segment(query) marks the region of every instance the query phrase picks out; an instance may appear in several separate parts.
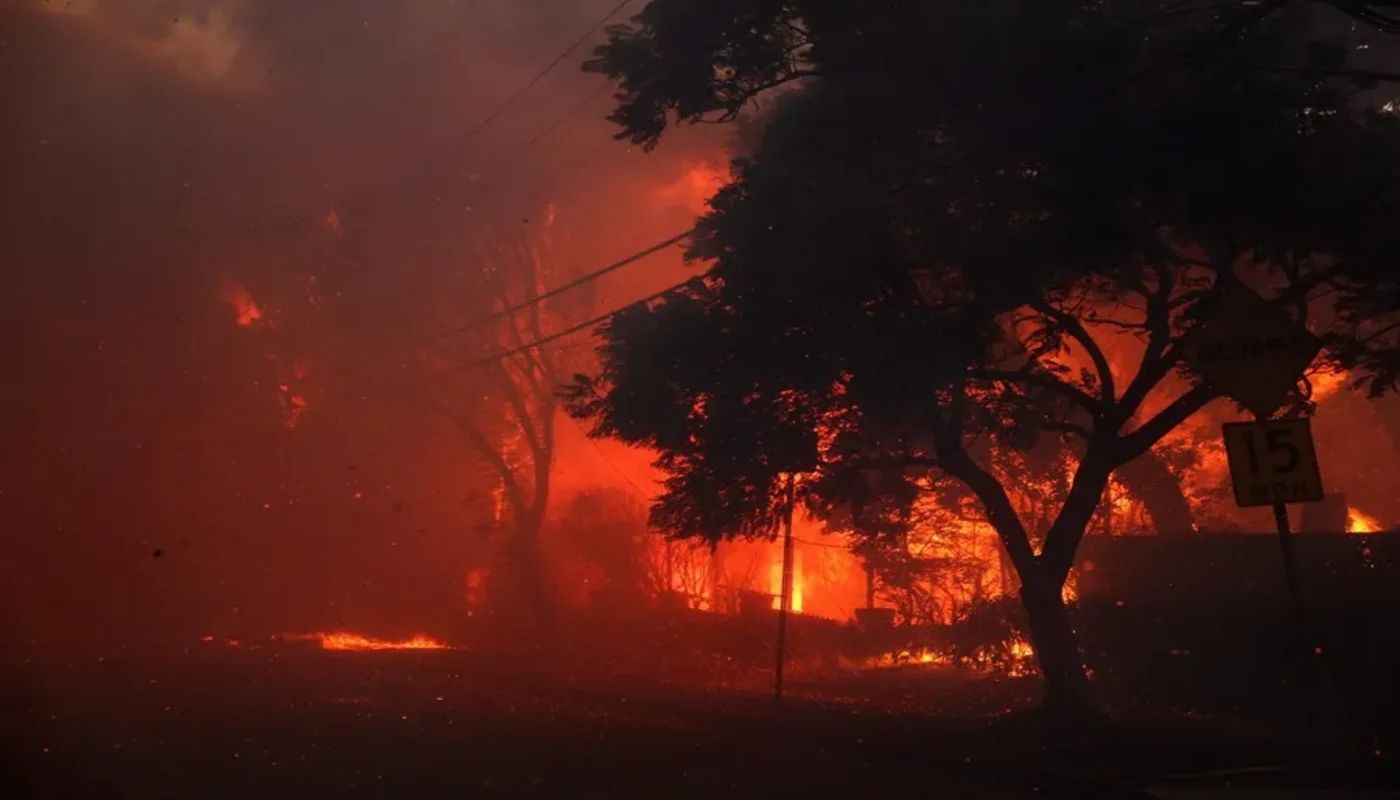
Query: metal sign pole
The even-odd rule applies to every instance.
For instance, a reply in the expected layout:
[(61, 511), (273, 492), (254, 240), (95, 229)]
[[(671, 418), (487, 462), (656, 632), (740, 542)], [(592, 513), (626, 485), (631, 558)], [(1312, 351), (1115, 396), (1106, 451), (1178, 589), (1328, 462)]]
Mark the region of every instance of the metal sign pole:
[(1322, 730), (1335, 749), (1337, 744), (1326, 683), (1306, 615), (1301, 573), (1285, 504), (1319, 502), (1326, 498), (1308, 419), (1271, 419), (1323, 348), (1323, 341), (1307, 329), (1305, 313), (1295, 320), (1277, 300), (1271, 301), (1236, 281), (1217, 293), (1212, 310), (1181, 343), (1181, 360), (1187, 368), (1254, 413), (1255, 422), (1225, 424), (1223, 431), (1236, 502), (1242, 508), (1271, 506), (1274, 512), (1304, 677), (1314, 685)]
[(1282, 503), (1276, 503), (1272, 506), (1281, 549), (1287, 586), (1290, 597), (1296, 632), (1305, 648), (1311, 651), (1311, 641), (1302, 592), (1302, 584), (1301, 575), (1286, 505)]
[(1322, 655), (1313, 638), (1304, 603), (1301, 574), (1286, 504), (1276, 503), (1273, 507), (1293, 613), (1300, 665), (1304, 670), (1304, 680), (1312, 684), (1313, 694), (1320, 730), (1334, 762), (1341, 760), (1341, 746), (1331, 701), (1330, 690), (1320, 659)]
[(786, 497), (781, 581), (776, 648), (776, 657), (774, 691), (775, 706), (781, 708), (782, 701), (787, 621), (791, 608), (793, 585), (793, 517), (795, 501), (795, 476), (789, 475)]

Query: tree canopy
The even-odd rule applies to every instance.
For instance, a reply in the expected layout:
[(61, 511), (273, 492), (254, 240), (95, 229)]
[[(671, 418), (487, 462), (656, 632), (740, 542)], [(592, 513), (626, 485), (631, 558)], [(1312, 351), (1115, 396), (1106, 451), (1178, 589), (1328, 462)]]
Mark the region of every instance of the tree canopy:
[[(618, 79), (621, 135), (651, 147), (672, 122), (732, 117), (759, 93), (789, 83), (797, 88), (776, 100), (761, 141), (702, 219), (689, 256), (713, 262), (705, 276), (656, 305), (626, 309), (605, 326), (599, 374), (580, 382), (571, 408), (600, 434), (655, 448), (667, 477), (652, 523), (676, 534), (714, 538), (770, 532), (781, 511), (783, 476), (800, 473), (804, 503), (825, 516), (846, 508), (857, 526), (876, 534), (937, 477), (976, 496), (1015, 566), (1050, 696), (1078, 703), (1084, 679), (1059, 593), (1111, 473), (1149, 450), (1221, 393), (1178, 369), (1182, 342), (1222, 291), (1243, 283), (1332, 337), (1334, 356), (1365, 364), (1355, 347), (1377, 315), (1360, 307), (1390, 258), (1400, 152), (1395, 116), (1358, 102), (1358, 85), (1291, 71), (1237, 69), (1237, 61), (1344, 68), (1346, 49), (1312, 34), (1306, 14), (1172, 14), (1168, 3), (1005, 0), (903, 4), (654, 0), (627, 26), (616, 28), (588, 66)], [(1070, 476), (1061, 507), (1045, 530), (1030, 530), (1009, 496), (1033, 453), (1049, 448)], [(1209, 50), (1238, 60), (1190, 61)], [(1373, 369), (1378, 389), (1391, 379)]]

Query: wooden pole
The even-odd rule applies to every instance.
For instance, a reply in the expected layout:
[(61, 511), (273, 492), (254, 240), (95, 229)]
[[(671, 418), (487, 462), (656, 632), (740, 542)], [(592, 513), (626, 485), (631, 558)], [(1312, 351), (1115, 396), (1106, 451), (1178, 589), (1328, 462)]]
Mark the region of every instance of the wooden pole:
[(793, 586), (793, 520), (795, 500), (795, 476), (790, 474), (786, 491), (785, 513), (782, 558), (782, 571), (778, 620), (774, 690), (775, 706), (782, 708), (783, 685), (786, 639), (788, 617), (791, 610)]

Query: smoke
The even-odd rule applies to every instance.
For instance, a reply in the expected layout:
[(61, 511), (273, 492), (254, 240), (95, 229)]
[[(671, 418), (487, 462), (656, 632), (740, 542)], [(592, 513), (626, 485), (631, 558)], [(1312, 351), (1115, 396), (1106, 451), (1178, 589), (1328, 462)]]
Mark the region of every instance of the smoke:
[[(0, 478), (0, 509), (8, 528), (0, 557), (0, 620), (28, 639), (62, 639), (67, 625), (129, 638), (276, 626), (390, 623), (456, 602), (470, 486), (461, 440), (411, 403), (390, 402), (404, 391), (391, 380), (404, 341), (439, 324), (433, 315), (457, 301), (440, 291), (482, 238), (502, 231), (532, 236), (553, 201), (565, 267), (592, 269), (688, 227), (695, 212), (693, 192), (663, 193), (720, 148), (698, 131), (645, 158), (612, 141), (603, 81), (577, 70), (581, 49), (487, 127), (481, 121), (615, 4), (607, 0), (411, 0), (0, 0), (0, 260), (7, 275), (0, 310), (7, 373), (0, 405), (9, 457)], [(597, 293), (610, 305), (650, 292), (682, 275), (675, 255), (610, 277)], [(225, 298), (230, 284), (243, 287), (276, 329), (241, 329)], [(297, 396), (297, 430), (286, 429), (283, 405)]]
[(96, 35), (106, 38), (135, 58), (147, 60), (164, 66), (183, 78), (198, 83), (219, 83), (228, 81), (236, 64), (249, 65), (250, 59), (244, 52), (244, 37), (236, 25), (237, 3), (196, 5), (164, 2), (103, 2), (99, 0), (39, 0), (36, 7), (40, 13), (85, 21)]

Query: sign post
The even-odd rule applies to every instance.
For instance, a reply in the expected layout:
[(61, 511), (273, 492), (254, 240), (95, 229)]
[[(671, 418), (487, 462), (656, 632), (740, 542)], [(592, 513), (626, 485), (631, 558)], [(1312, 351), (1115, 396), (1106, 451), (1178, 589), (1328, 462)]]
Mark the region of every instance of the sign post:
[(1240, 507), (1271, 506), (1279, 538), (1291, 608), (1300, 650), (1300, 662), (1315, 683), (1323, 728), (1332, 744), (1336, 741), (1314, 643), (1307, 622), (1300, 569), (1286, 504), (1316, 502), (1325, 499), (1309, 419), (1271, 419), (1321, 350), (1322, 341), (1284, 311), (1238, 283), (1223, 293), (1212, 312), (1182, 344), (1183, 364), (1254, 413), (1254, 422), (1225, 424), (1223, 430), (1235, 499)]
[(1211, 313), (1181, 344), (1181, 359), (1188, 368), (1251, 411), (1259, 421), (1271, 417), (1285, 402), (1306, 370), (1322, 349), (1322, 341), (1280, 308), (1270, 304), (1250, 289), (1237, 285), (1226, 290), (1218, 299)]
[(1286, 507), (1287, 503), (1315, 502), (1324, 499), (1308, 420), (1271, 420), (1322, 348), (1321, 340), (1288, 314), (1243, 285), (1236, 284), (1223, 291), (1211, 312), (1182, 344), (1181, 359), (1188, 368), (1253, 412), (1256, 422), (1225, 425), (1224, 435), (1237, 505), (1244, 507), (1273, 505), (1286, 567), (1291, 601), (1299, 614), (1303, 604)]
[(1299, 647), (1299, 662), (1316, 689), (1317, 709), (1323, 734), (1337, 757), (1338, 743), (1330, 696), (1306, 613), (1300, 568), (1287, 509), (1287, 503), (1320, 502), (1325, 496), (1308, 419), (1283, 419), (1225, 424), (1224, 434), (1236, 503), (1242, 507), (1271, 506), (1278, 532), (1293, 620)]
[(1287, 508), (1288, 503), (1320, 502), (1325, 496), (1308, 419), (1284, 419), (1225, 424), (1223, 431), (1236, 503), (1241, 507), (1272, 506), (1283, 558), (1287, 585), (1299, 634), (1306, 639), (1308, 635), (1299, 568)]

